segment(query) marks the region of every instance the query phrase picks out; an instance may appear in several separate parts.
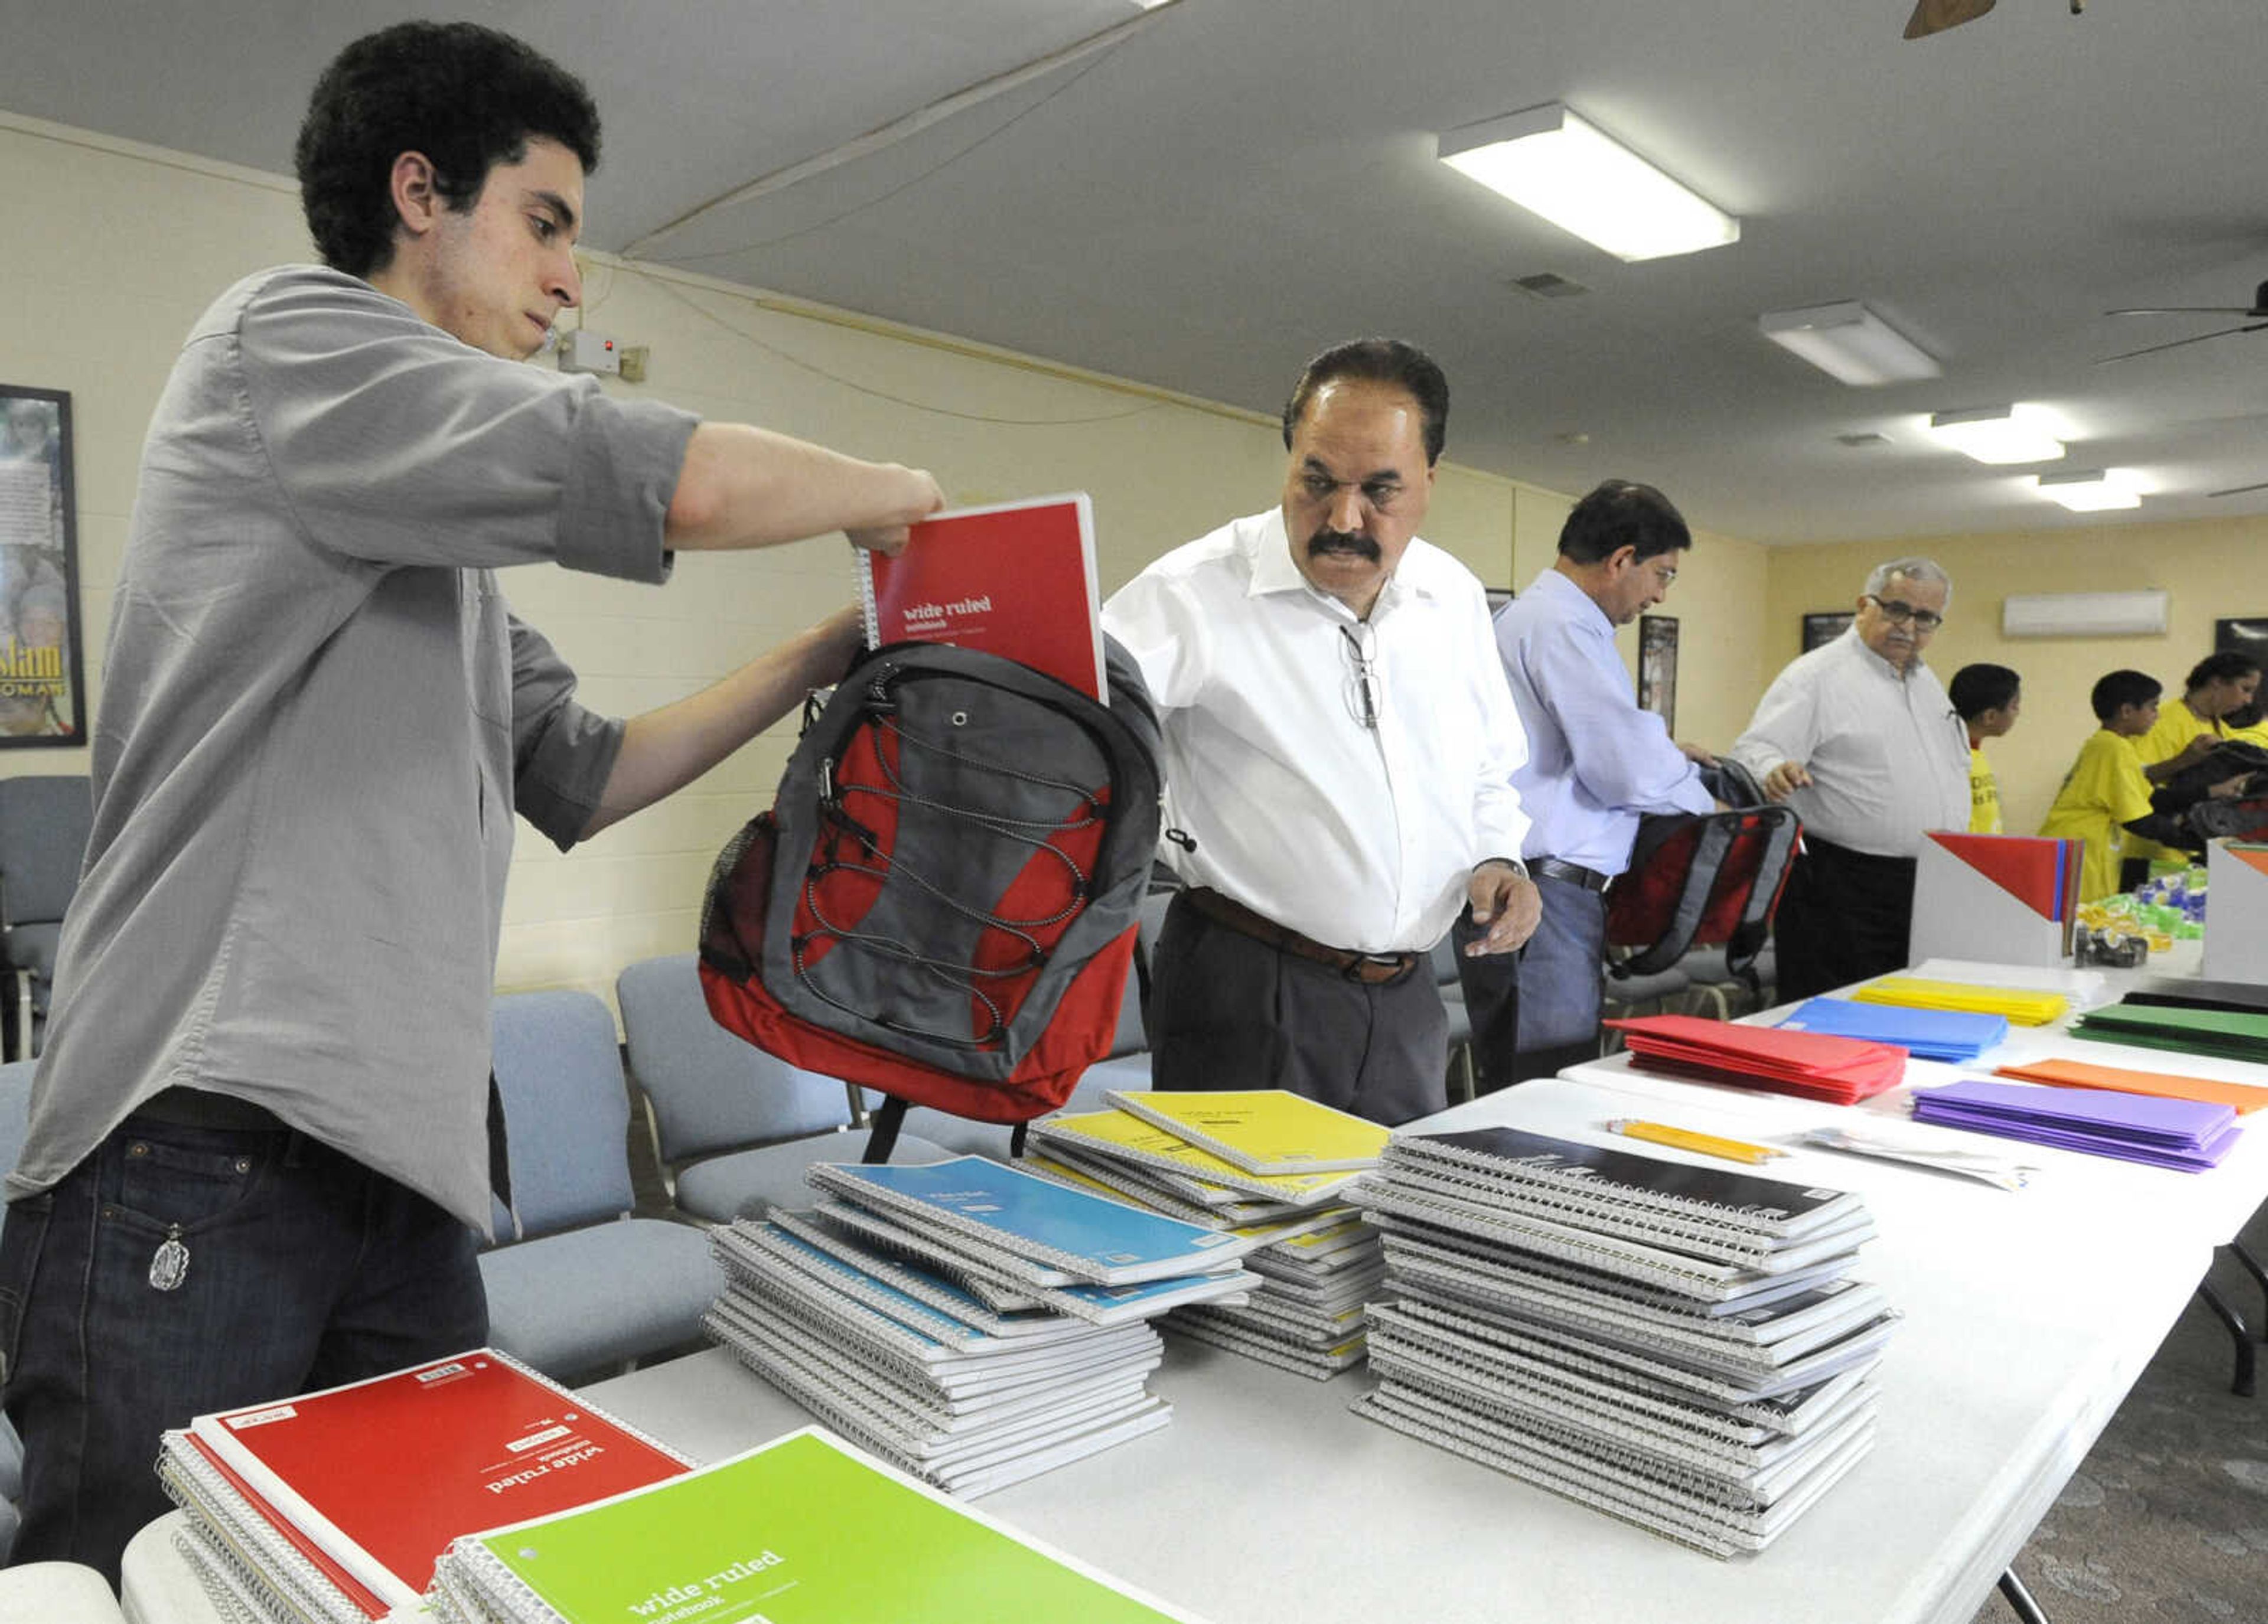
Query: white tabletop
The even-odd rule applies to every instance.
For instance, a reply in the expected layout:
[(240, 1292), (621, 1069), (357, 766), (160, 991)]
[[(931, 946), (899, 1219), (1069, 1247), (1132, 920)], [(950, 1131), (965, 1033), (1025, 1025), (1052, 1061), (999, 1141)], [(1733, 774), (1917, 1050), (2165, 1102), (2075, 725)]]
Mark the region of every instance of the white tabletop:
[[(1673, 1617), (1686, 1624), (1810, 1619), (1965, 1624), (2093, 1444), (2186, 1301), (2220, 1240), (2268, 1194), (2268, 1162), (2253, 1145), (2210, 1174), (2183, 1174), (2009, 1143), (2043, 1173), (2020, 1193), (1815, 1150), (1771, 1165), (1771, 1175), (1864, 1191), (1881, 1231), (1855, 1272), (1881, 1283), (1906, 1317), (1882, 1366), (1881, 1437), (1874, 1452), (1765, 1554), (1721, 1563), (1348, 1415), (1345, 1405), (1370, 1384), (1361, 1372), (1321, 1385), (1174, 1337), (1154, 1386), (1176, 1407), (1169, 1428), (984, 1499), (988, 1511), (1220, 1624), (1314, 1624), (1317, 1620), (1424, 1619), (1430, 1624), (1620, 1624)], [(1610, 1117), (1639, 1113), (1744, 1138), (1771, 1138), (1848, 1115), (1837, 1107), (1645, 1077), (1619, 1057), (1459, 1106), (1429, 1126), (1503, 1124), (1629, 1148), (1602, 1128)], [(809, 1417), (718, 1350), (594, 1385), (592, 1400), (702, 1458), (713, 1459), (780, 1435)], [(124, 1586), (129, 1615), (145, 1624), (210, 1624), (159, 1523), (129, 1550)], [(2131, 1052), (2063, 1040), (2107, 1063), (2143, 1064)]]

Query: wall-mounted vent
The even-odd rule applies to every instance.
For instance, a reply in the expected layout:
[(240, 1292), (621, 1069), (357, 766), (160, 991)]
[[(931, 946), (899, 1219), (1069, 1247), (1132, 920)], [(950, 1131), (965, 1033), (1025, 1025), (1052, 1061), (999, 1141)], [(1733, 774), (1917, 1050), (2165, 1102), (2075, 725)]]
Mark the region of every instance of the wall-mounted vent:
[(1592, 290), (1557, 273), (1543, 272), (1512, 279), (1513, 285), (1536, 297), (1545, 298), (1560, 298), (1583, 296)]

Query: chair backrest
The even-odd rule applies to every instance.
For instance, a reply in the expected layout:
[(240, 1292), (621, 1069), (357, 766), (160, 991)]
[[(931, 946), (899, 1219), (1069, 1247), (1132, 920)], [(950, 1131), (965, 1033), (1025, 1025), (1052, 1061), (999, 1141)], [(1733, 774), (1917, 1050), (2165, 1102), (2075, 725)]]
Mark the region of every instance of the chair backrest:
[(28, 1130), (28, 1102), (36, 1062), (26, 1060), (0, 1065), (0, 1173), (13, 1168), (19, 1156)]
[(4, 900), (7, 923), (52, 922), (61, 919), (77, 887), (92, 826), (91, 780), (85, 776), (30, 775), (0, 779), (0, 899)]
[(850, 1121), (848, 1091), (841, 1081), (789, 1065), (718, 1025), (710, 1014), (702, 991), (696, 955), (688, 953), (635, 962), (622, 972), (616, 986), (632, 1074), (652, 1108), (658, 1157), (670, 1166), (715, 1152), (808, 1135), (846, 1126)]
[(629, 1101), (612, 1016), (600, 999), (586, 992), (558, 990), (497, 996), (492, 1004), (493, 1066), (504, 1107), (513, 1196), (525, 1238), (619, 1216), (634, 1204), (627, 1154)]

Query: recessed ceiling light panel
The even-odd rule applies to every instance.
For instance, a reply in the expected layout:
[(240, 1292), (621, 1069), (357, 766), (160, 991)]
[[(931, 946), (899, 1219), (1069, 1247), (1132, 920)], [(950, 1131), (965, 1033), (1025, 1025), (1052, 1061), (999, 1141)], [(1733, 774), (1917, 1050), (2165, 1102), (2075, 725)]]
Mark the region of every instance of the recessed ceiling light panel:
[(2132, 470), (2121, 469), (2062, 472), (2033, 476), (2038, 493), (2073, 511), (2086, 512), (2130, 509), (2140, 506), (2143, 482)]
[(1442, 161), (1513, 202), (1626, 261), (1638, 261), (1730, 244), (1739, 239), (1740, 223), (1616, 143), (1561, 105), (1550, 104), (1438, 136), (1436, 154)]
[(1965, 409), (1936, 414), (1928, 420), (1929, 430), (1938, 439), (1977, 461), (1992, 465), (2018, 464), (2060, 459), (2066, 451), (2058, 434), (2058, 426), (2036, 408), (2019, 405)]
[(1848, 301), (1784, 312), (1767, 312), (1757, 319), (1760, 330), (1771, 340), (1842, 382), (1855, 386), (1871, 386), (1938, 376), (1941, 371), (1937, 361), (1860, 302)]

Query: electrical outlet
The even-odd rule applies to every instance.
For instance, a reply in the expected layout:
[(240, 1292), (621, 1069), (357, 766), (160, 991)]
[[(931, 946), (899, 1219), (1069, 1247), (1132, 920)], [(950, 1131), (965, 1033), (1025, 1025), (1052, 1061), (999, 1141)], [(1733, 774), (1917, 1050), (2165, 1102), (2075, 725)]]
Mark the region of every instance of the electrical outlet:
[(645, 381), (649, 352), (648, 346), (638, 345), (623, 348), (619, 354), (619, 375), (625, 382), (640, 383)]

